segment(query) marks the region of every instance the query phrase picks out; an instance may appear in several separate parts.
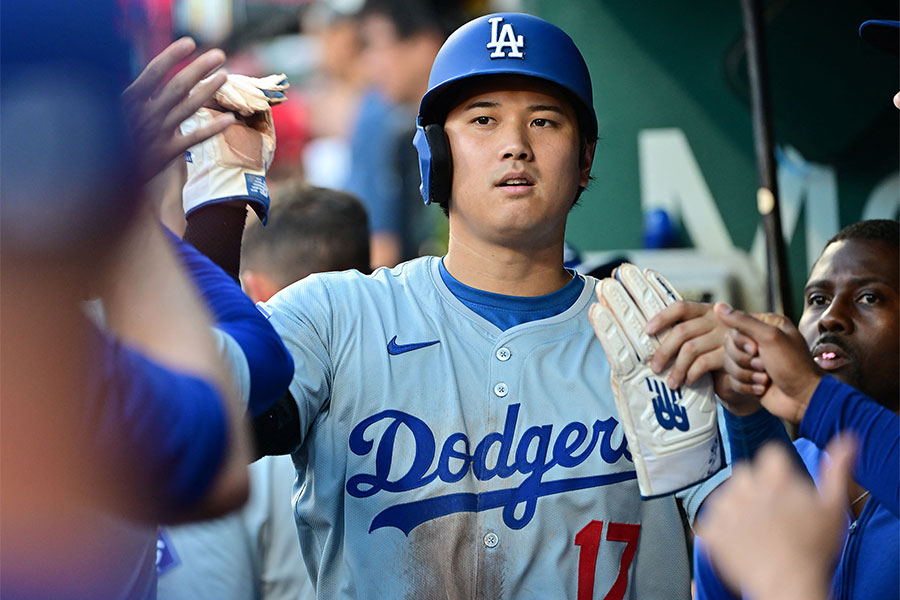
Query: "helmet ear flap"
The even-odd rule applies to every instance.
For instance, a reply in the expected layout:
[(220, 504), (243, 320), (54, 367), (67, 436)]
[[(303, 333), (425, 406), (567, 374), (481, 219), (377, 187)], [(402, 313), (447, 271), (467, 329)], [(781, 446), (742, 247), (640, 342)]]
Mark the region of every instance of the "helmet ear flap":
[(452, 175), (452, 157), (450, 151), (448, 138), (441, 124), (431, 124), (424, 127), (426, 139), (431, 151), (431, 181), (430, 200), (442, 206), (449, 204)]
[(425, 126), (418, 125), (413, 143), (418, 151), (421, 180), (420, 192), (426, 205), (434, 202), (444, 206), (449, 202), (452, 170), (452, 161), (447, 137), (441, 125), (437, 124), (430, 124)]

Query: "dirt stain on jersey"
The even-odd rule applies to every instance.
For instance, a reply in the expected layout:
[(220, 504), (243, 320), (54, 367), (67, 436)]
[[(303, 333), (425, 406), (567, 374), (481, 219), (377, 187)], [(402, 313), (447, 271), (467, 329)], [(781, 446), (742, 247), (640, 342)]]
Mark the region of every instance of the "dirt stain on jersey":
[(404, 577), (410, 586), (404, 600), (484, 600), (502, 597), (506, 562), (506, 554), (501, 540), (495, 547), (489, 548), (485, 545), (484, 536), (487, 530), (474, 513), (458, 513), (429, 521), (417, 527), (410, 533), (406, 556), (402, 563), (406, 565)]

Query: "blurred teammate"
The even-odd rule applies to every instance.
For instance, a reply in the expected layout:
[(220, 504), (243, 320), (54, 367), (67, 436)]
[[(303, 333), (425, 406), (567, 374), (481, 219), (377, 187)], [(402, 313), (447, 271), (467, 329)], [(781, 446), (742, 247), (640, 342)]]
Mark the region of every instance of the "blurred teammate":
[[(886, 597), (900, 589), (900, 575), (897, 568), (900, 550), (900, 419), (897, 414), (900, 382), (900, 226), (896, 221), (872, 220), (848, 226), (831, 239), (813, 267), (805, 289), (804, 310), (797, 329), (783, 317), (768, 315), (765, 323), (721, 305), (715, 311), (725, 325), (735, 329), (726, 340), (727, 357), (725, 363), (732, 388), (756, 402), (744, 405), (745, 416), (731, 419), (732, 426), (754, 432), (748, 439), (747, 456), (765, 439), (786, 437), (777, 416), (797, 425), (800, 438), (794, 443), (808, 472), (819, 483), (819, 468), (827, 443), (840, 432), (850, 430), (859, 440), (859, 457), (854, 478), (849, 479), (844, 492), (850, 510), (846, 517), (850, 530), (833, 573), (832, 594), (839, 599)], [(696, 575), (698, 598), (732, 597), (717, 580), (704, 555), (698, 555)], [(745, 344), (759, 349), (748, 354)]]
[[(214, 597), (220, 600), (258, 598), (262, 600), (315, 598), (315, 594), (300, 553), (291, 505), (291, 490), (295, 467), (288, 456), (267, 456), (253, 463), (250, 468), (251, 491), (247, 506), (237, 513), (216, 520), (160, 529), (157, 567), (160, 573), (158, 597), (162, 600)], [(253, 301), (264, 301), (281, 288), (312, 273), (351, 269), (368, 270), (369, 246), (366, 214), (359, 201), (347, 194), (329, 189), (297, 185), (281, 188), (281, 195), (275, 195), (266, 228), (251, 224), (244, 237), (242, 278)]]
[[(224, 129), (234, 120), (222, 118), (187, 136), (178, 135), (176, 126), (223, 83), (224, 75), (196, 84), (225, 59), (220, 52), (205, 53), (164, 84), (174, 64), (190, 56), (195, 46), (188, 39), (177, 42), (152, 64), (119, 99), (128, 76), (128, 49), (113, 29), (118, 8), (111, 2), (98, 1), (82, 7), (59, 2), (3, 5), (2, 21), (3, 295), (2, 325), (3, 403), (3, 448), (2, 581), (4, 597), (29, 598), (109, 597), (148, 598), (155, 596), (154, 522), (220, 514), (240, 505), (246, 499), (248, 447), (237, 385), (227, 370), (216, 344), (233, 347), (236, 357), (244, 348), (227, 330), (239, 327), (282, 348), (281, 362), (273, 353), (264, 358), (272, 368), (290, 368), (290, 360), (270, 328), (249, 303), (228, 306), (228, 316), (219, 311), (229, 299), (220, 297), (206, 307), (140, 195), (141, 182), (189, 146)], [(99, 291), (103, 292), (107, 333), (86, 318), (80, 303)], [(185, 249), (180, 254), (195, 277), (213, 265), (195, 261)], [(210, 310), (222, 328), (214, 335)]]
[(821, 493), (806, 479), (798, 476), (794, 463), (783, 447), (775, 444), (763, 448), (752, 463), (746, 462), (736, 466), (732, 477), (706, 502), (697, 530), (716, 557), (719, 569), (733, 586), (743, 588), (757, 600), (824, 600), (829, 597), (828, 588), (834, 557), (839, 545), (841, 533), (846, 531), (844, 514), (847, 507), (845, 492), (855, 454), (852, 440), (845, 439), (828, 444), (829, 459), (822, 464)]
[(401, 261), (432, 253), (433, 240), (441, 219), (434, 211), (426, 211), (418, 199), (419, 181), (416, 154), (409, 141), (414, 132), (416, 108), (427, 87), (429, 71), (434, 58), (446, 37), (461, 22), (455, 16), (457, 2), (437, 2), (433, 0), (367, 0), (360, 13), (361, 31), (364, 45), (361, 57), (373, 88), (363, 97), (351, 140), (351, 161), (347, 190), (361, 199), (370, 217), (372, 267), (393, 266)]

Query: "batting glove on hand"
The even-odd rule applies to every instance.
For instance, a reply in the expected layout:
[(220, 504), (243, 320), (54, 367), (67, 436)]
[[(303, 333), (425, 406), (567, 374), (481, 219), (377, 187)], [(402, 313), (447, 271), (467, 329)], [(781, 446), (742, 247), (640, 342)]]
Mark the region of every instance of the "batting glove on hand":
[(289, 87), (284, 75), (273, 75), (263, 78), (254, 78), (241, 75), (229, 74), (225, 84), (216, 92), (212, 105), (203, 107), (181, 124), (181, 132), (185, 135), (211, 122), (219, 115), (227, 111), (235, 113), (237, 121), (219, 134), (189, 149), (186, 153), (188, 177), (183, 192), (183, 204), (186, 216), (203, 205), (227, 202), (249, 203), (265, 225), (270, 202), (265, 176), (274, 156), (276, 141), (270, 106), (283, 102), (286, 98), (283, 91)]
[(707, 374), (694, 384), (675, 390), (669, 389), (665, 382), (668, 371), (657, 375), (649, 368), (649, 361), (659, 344), (657, 337), (646, 334), (643, 329), (648, 320), (667, 306), (682, 299), (663, 276), (652, 270), (642, 271), (629, 263), (616, 268), (611, 278), (604, 279), (595, 287), (599, 302), (591, 306), (588, 317), (605, 351), (612, 370), (611, 382), (616, 404), (635, 467), (641, 496), (649, 498), (676, 492), (708, 478), (722, 468), (724, 457), (717, 422), (716, 403), (711, 377)]

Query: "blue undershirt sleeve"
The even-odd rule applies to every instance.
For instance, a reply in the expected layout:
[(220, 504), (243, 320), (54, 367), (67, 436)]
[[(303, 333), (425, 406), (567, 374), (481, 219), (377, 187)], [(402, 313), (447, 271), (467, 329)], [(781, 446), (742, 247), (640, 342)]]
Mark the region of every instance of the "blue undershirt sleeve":
[(872, 496), (895, 516), (900, 516), (900, 417), (855, 388), (826, 375), (819, 384), (810, 401), (798, 432), (822, 450), (834, 436), (843, 431), (852, 431), (860, 441), (855, 478)]
[(726, 409), (724, 413), (731, 453), (732, 464), (745, 459), (751, 459), (764, 444), (770, 441), (778, 441), (789, 447), (793, 447), (790, 439), (781, 421), (762, 407), (759, 411), (747, 416), (737, 416)]
[(167, 369), (98, 331), (96, 343), (100, 350), (93, 368), (97, 370), (90, 378), (92, 386), (88, 395), (87, 430), (91, 432), (98, 459), (119, 477), (129, 478), (133, 481), (122, 489), (135, 489), (136, 505), (149, 512), (147, 517), (154, 521), (168, 522), (188, 510), (205, 495), (223, 462), (228, 438), (228, 423), (222, 396), (210, 383), (196, 377)]
[(248, 411), (252, 418), (265, 412), (285, 393), (293, 376), (294, 368), (293, 361), (284, 344), (267, 319), (227, 274), (196, 249), (167, 230), (168, 235), (179, 257), (200, 291), (216, 322), (217, 327), (232, 337), (244, 353), (250, 372), (250, 389)]

